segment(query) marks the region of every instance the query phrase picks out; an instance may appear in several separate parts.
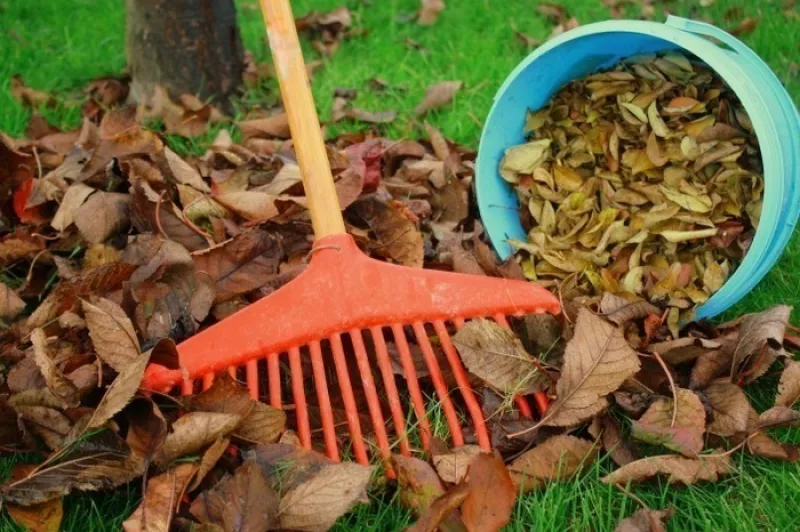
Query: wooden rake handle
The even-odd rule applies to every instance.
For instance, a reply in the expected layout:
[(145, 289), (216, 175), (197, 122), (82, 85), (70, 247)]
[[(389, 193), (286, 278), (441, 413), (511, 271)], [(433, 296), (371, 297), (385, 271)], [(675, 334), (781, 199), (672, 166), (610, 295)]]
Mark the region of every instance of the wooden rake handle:
[(277, 75), (302, 178), (316, 239), (337, 234), (345, 234), (345, 228), (329, 164), (317, 113), (315, 107), (290, 5), (289, 0), (259, 0), (265, 21), (269, 43)]

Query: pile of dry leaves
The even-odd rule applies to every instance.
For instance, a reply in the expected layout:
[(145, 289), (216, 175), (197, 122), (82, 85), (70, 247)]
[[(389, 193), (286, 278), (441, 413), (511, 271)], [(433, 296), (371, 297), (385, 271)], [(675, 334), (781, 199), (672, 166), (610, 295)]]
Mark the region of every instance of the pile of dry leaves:
[[(209, 389), (192, 396), (143, 395), (138, 389), (148, 362), (174, 363), (176, 343), (279, 288), (303, 270), (313, 237), (285, 115), (277, 109), (234, 123), (237, 139), (223, 129), (201, 157), (183, 158), (167, 147), (162, 133), (196, 137), (212, 122), (228, 120), (214, 108), (186, 95), (176, 101), (159, 92), (148, 106), (125, 106), (126, 80), (105, 79), (91, 84), (80, 130), (60, 132), (34, 113), (24, 141), (2, 136), (0, 144), (0, 262), (4, 270), (0, 287), (0, 445), (4, 454), (37, 450), (45, 458), (38, 464), (17, 466), (0, 489), (0, 500), (14, 520), (36, 531), (57, 528), (62, 516), (62, 498), (72, 491), (107, 490), (135, 481), (142, 486), (143, 500), (123, 526), (129, 531), (203, 527), (208, 530), (326, 530), (356, 503), (367, 502), (367, 489), (396, 489), (402, 502), (419, 518), (413, 530), (455, 529), (496, 530), (508, 522), (517, 495), (571, 478), (606, 452), (618, 466), (603, 481), (619, 485), (662, 475), (682, 484), (714, 480), (732, 472), (731, 454), (745, 452), (780, 460), (797, 460), (798, 448), (773, 441), (767, 430), (800, 423), (800, 413), (791, 408), (800, 398), (800, 366), (785, 350), (798, 347), (798, 338), (786, 333), (790, 308), (781, 306), (715, 327), (704, 322), (670, 328), (664, 312), (645, 301), (604, 294), (602, 298), (566, 300), (563, 315), (516, 319), (511, 332), (488, 320), (472, 320), (453, 337), (487, 420), (495, 453), (480, 452), (470, 426), (464, 427), (467, 444), (453, 448), (440, 436), (423, 452), (417, 434), (410, 434), (411, 453), (375, 467), (335, 462), (298, 444), (289, 392), (284, 411), (252, 399), (234, 376), (221, 372)], [(390, 140), (372, 133), (343, 135), (328, 142), (328, 153), (348, 230), (367, 254), (400, 264), (524, 280), (518, 261), (500, 263), (482, 237), (470, 194), (475, 153), (446, 140), (436, 129), (424, 123), (427, 140)], [(772, 373), (781, 372), (775, 407), (758, 414), (740, 387)], [(540, 419), (525, 417), (514, 405), (513, 396), (545, 392), (552, 403)], [(644, 509), (625, 522), (627, 529), (656, 530), (670, 513)], [(459, 87), (451, 82), (431, 90), (419, 113), (444, 104)], [(341, 12), (335, 18), (317, 16), (323, 44), (345, 26)], [(411, 345), (424, 391), (432, 390), (421, 350)], [(22, 100), (46, 104), (50, 98), (19, 83), (15, 87)], [(659, 445), (664, 453), (646, 457), (635, 442)], [(396, 384), (406, 398), (402, 365), (396, 364)], [(389, 467), (396, 473), (389, 485), (378, 471)], [(346, 449), (349, 436), (344, 423), (337, 434)], [(343, 420), (344, 410), (334, 402), (334, 415)], [(145, 126), (160, 117), (163, 130)]]

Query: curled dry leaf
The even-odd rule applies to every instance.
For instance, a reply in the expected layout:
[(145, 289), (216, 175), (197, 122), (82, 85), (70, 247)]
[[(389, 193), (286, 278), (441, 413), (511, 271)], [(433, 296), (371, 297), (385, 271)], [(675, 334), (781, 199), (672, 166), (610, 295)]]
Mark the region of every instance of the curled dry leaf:
[(51, 226), (58, 231), (64, 231), (74, 222), (76, 214), (81, 206), (91, 194), (95, 192), (95, 189), (81, 183), (73, 183), (66, 191), (57, 211), (51, 222)]
[(339, 517), (351, 509), (354, 504), (367, 502), (366, 488), (374, 468), (362, 466), (354, 463), (340, 463), (323, 468), (306, 480), (293, 487), (282, 495), (279, 508), (279, 528), (310, 532), (323, 532), (329, 529)]
[(706, 388), (703, 392), (711, 409), (711, 422), (708, 427), (708, 433), (726, 437), (749, 431), (751, 416), (757, 416), (744, 392), (740, 387), (729, 383), (715, 383)]
[(415, 109), (414, 111), (416, 115), (425, 115), (428, 111), (440, 108), (450, 103), (456, 94), (463, 86), (463, 82), (459, 81), (443, 81), (426, 88), (425, 97)]
[(100, 359), (119, 372), (128, 366), (139, 357), (141, 351), (136, 333), (132, 323), (121, 307), (112, 301), (104, 298), (95, 298), (94, 302), (82, 301), (82, 305), (86, 322), (95, 351)]
[(400, 502), (417, 516), (423, 515), (435, 499), (444, 493), (444, 488), (434, 469), (426, 462), (417, 458), (394, 454), (392, 458), (392, 465), (396, 472), (398, 485)]
[(549, 382), (549, 378), (539, 370), (535, 360), (523, 347), (520, 341), (511, 330), (485, 319), (473, 319), (454, 335), (452, 341), (468, 370), (502, 393), (524, 395), (543, 390)]
[(744, 316), (742, 320), (738, 338), (733, 352), (732, 365), (733, 377), (743, 367), (750, 358), (759, 355), (762, 349), (768, 347), (779, 349), (783, 342), (785, 329), (789, 319), (791, 307), (784, 305), (778, 305), (763, 312)]
[(598, 447), (595, 443), (570, 435), (555, 435), (533, 448), (514, 460), (509, 466), (509, 472), (518, 490), (523, 493), (540, 489), (550, 482), (569, 479), (584, 467), (590, 465), (597, 455)]
[(230, 434), (242, 420), (241, 416), (214, 412), (191, 412), (179, 418), (172, 426), (172, 431), (168, 434), (163, 446), (155, 461), (160, 465), (168, 464), (174, 459), (200, 451), (220, 438)]
[(600, 312), (606, 319), (617, 325), (621, 326), (631, 321), (645, 317), (651, 314), (661, 314), (661, 311), (655, 306), (643, 299), (637, 298), (627, 299), (607, 292), (604, 293), (600, 302)]
[(61, 499), (54, 499), (47, 502), (27, 507), (9, 504), (5, 507), (9, 515), (19, 526), (24, 528), (30, 532), (60, 532), (63, 515), (63, 505)]
[(768, 428), (782, 426), (789, 426), (793, 427), (800, 426), (800, 412), (791, 408), (783, 406), (777, 406), (779, 407), (774, 407), (760, 414), (759, 419), (759, 428)]
[(719, 349), (722, 345), (720, 342), (706, 339), (689, 337), (685, 337), (652, 344), (646, 348), (648, 352), (659, 354), (666, 363), (673, 366), (693, 360), (713, 350)]
[(72, 382), (62, 375), (61, 371), (51, 356), (47, 346), (47, 337), (43, 330), (36, 328), (31, 333), (31, 341), (33, 345), (33, 354), (35, 362), (47, 384), (48, 389), (60, 400), (63, 406), (68, 407), (73, 407), (77, 406), (80, 400), (80, 395), (78, 389)]
[(666, 532), (666, 522), (671, 518), (674, 513), (671, 509), (663, 511), (646, 508), (642, 508), (629, 517), (620, 522), (614, 532)]
[(165, 147), (163, 152), (168, 167), (177, 183), (189, 186), (201, 192), (209, 193), (211, 189), (203, 180), (198, 170), (182, 159), (173, 151)]
[(123, 523), (122, 527), (125, 532), (169, 532), (173, 517), (188, 485), (197, 470), (197, 464), (184, 463), (175, 466), (160, 475), (149, 478), (144, 493), (144, 498), (132, 515)]
[(706, 427), (706, 415), (704, 407), (699, 397), (690, 390), (682, 388), (676, 388), (676, 399), (661, 398), (655, 401), (642, 416), (639, 420), (633, 422), (632, 431), (632, 437), (653, 444), (658, 444), (689, 457), (695, 457), (703, 448), (703, 439)]
[(440, 453), (432, 452), (432, 462), (440, 478), (445, 482), (456, 484), (461, 482), (465, 477), (470, 465), (478, 454), (485, 452), (479, 446), (469, 444), (456, 447), (448, 452)]
[(625, 380), (634, 375), (641, 368), (636, 352), (629, 346), (620, 329), (593, 314), (587, 308), (581, 308), (578, 314), (573, 337), (565, 350), (562, 374), (556, 389), (558, 399), (549, 407), (548, 412), (541, 423), (552, 426), (564, 426), (575, 425), (600, 413), (608, 404), (606, 396), (619, 388)]
[(662, 455), (644, 458), (621, 467), (601, 479), (603, 483), (624, 485), (629, 482), (637, 483), (659, 475), (665, 476), (670, 484), (680, 483), (690, 485), (700, 481), (707, 481), (716, 482), (722, 476), (729, 474), (732, 469), (730, 457), (726, 455), (720, 455), (712, 457), (705, 457), (701, 455), (695, 459), (686, 458), (672, 455)]
[(481, 453), (473, 461), (469, 469), (467, 483), (469, 490), (462, 506), (462, 520), (468, 531), (473, 532), (483, 532), (498, 531), (509, 522), (516, 498), (517, 492), (509, 472), (500, 457), (493, 454)]
[(17, 294), (17, 293), (5, 284), (0, 283), (0, 319), (7, 320), (16, 318), (25, 308), (26, 304)]
[(781, 376), (778, 388), (778, 392), (774, 406), (781, 406), (790, 407), (800, 399), (800, 362), (795, 360), (788, 360)]

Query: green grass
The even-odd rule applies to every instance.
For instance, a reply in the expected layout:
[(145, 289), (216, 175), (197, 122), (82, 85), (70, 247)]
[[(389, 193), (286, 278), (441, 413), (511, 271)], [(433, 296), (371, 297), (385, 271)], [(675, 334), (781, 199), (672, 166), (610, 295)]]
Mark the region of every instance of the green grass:
[[(347, 40), (313, 79), (313, 89), (322, 120), (329, 119), (334, 87), (358, 88), (359, 92), (355, 105), (375, 111), (394, 109), (400, 113), (397, 121), (383, 130), (388, 136), (414, 136), (420, 132), (411, 112), (424, 95), (425, 87), (440, 80), (462, 80), (465, 86), (448, 108), (430, 113), (426, 118), (449, 137), (476, 148), (483, 121), (495, 92), (510, 71), (527, 53), (513, 37), (512, 23), (520, 31), (544, 40), (550, 32), (550, 24), (535, 12), (534, 0), (450, 0), (436, 25), (428, 28), (398, 21), (398, 15), (417, 10), (418, 0), (345, 0), (355, 15), (356, 26), (370, 31), (366, 36)], [(30, 113), (10, 98), (9, 76), (19, 73), (31, 87), (56, 92), (60, 105), (42, 112), (54, 125), (72, 129), (80, 124), (81, 89), (89, 80), (102, 75), (119, 73), (124, 67), (124, 3), (119, 0), (52, 0), (44, 3), (27, 0), (0, 0), (0, 130), (16, 137), (23, 135)], [(654, 508), (674, 507), (676, 511), (670, 530), (797, 530), (800, 526), (793, 502), (800, 491), (800, 475), (796, 466), (736, 455), (737, 473), (717, 484), (680, 488), (657, 484), (631, 490)], [(633, 512), (637, 505), (629, 497), (598, 482), (609, 466), (601, 461), (578, 479), (520, 499), (510, 530), (612, 530), (619, 520)], [(666, 4), (676, 14), (711, 18), (722, 26), (736, 25), (723, 17), (729, 9), (739, 7), (744, 15), (761, 19), (756, 31), (745, 39), (772, 67), (797, 102), (800, 98), (800, 74), (797, 69), (800, 22), (783, 15), (781, 0), (759, 3), (742, 0), (719, 0), (709, 8), (695, 7), (698, 3), (682, 0)], [(137, 487), (104, 495), (74, 494), (67, 497), (64, 530), (116, 530), (138, 503)], [(759, 310), (776, 303), (800, 304), (800, 240), (795, 235), (776, 267), (729, 315)], [(374, 504), (360, 507), (340, 520), (336, 530), (400, 530), (413, 520), (389, 492), (370, 494)], [(260, 62), (269, 60), (260, 13), (254, 0), (239, 0), (239, 15), (245, 43)], [(583, 24), (608, 18), (608, 11), (599, 0), (562, 1)], [(243, 104), (269, 106), (278, 101), (274, 82), (247, 93)], [(294, 0), (295, 14), (337, 7), (343, 0)], [(201, 152), (213, 136), (189, 142), (170, 139), (172, 145), (183, 152)], [(768, 407), (775, 390), (774, 383), (750, 391), (761, 408)], [(377, 75), (396, 88), (379, 93), (370, 92), (366, 81)], [(800, 430), (785, 430), (778, 435), (784, 441), (800, 442)], [(359, 124), (336, 124), (328, 132), (359, 129)], [(0, 476), (7, 474), (15, 458), (0, 460)], [(0, 530), (17, 530), (5, 514), (1, 514)], [(409, 38), (424, 46), (424, 52), (403, 45)], [(628, 16), (637, 16), (639, 8), (631, 5)], [(308, 57), (317, 57), (308, 46)]]

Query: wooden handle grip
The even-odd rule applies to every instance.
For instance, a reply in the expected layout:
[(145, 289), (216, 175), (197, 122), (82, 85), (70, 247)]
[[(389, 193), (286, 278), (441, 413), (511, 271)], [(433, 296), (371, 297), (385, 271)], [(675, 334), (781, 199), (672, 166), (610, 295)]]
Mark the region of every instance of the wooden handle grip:
[(290, 5), (288, 0), (259, 0), (264, 17), (275, 69), (279, 81), (284, 107), (286, 111), (316, 238), (346, 232), (329, 164), (317, 113), (315, 107)]

